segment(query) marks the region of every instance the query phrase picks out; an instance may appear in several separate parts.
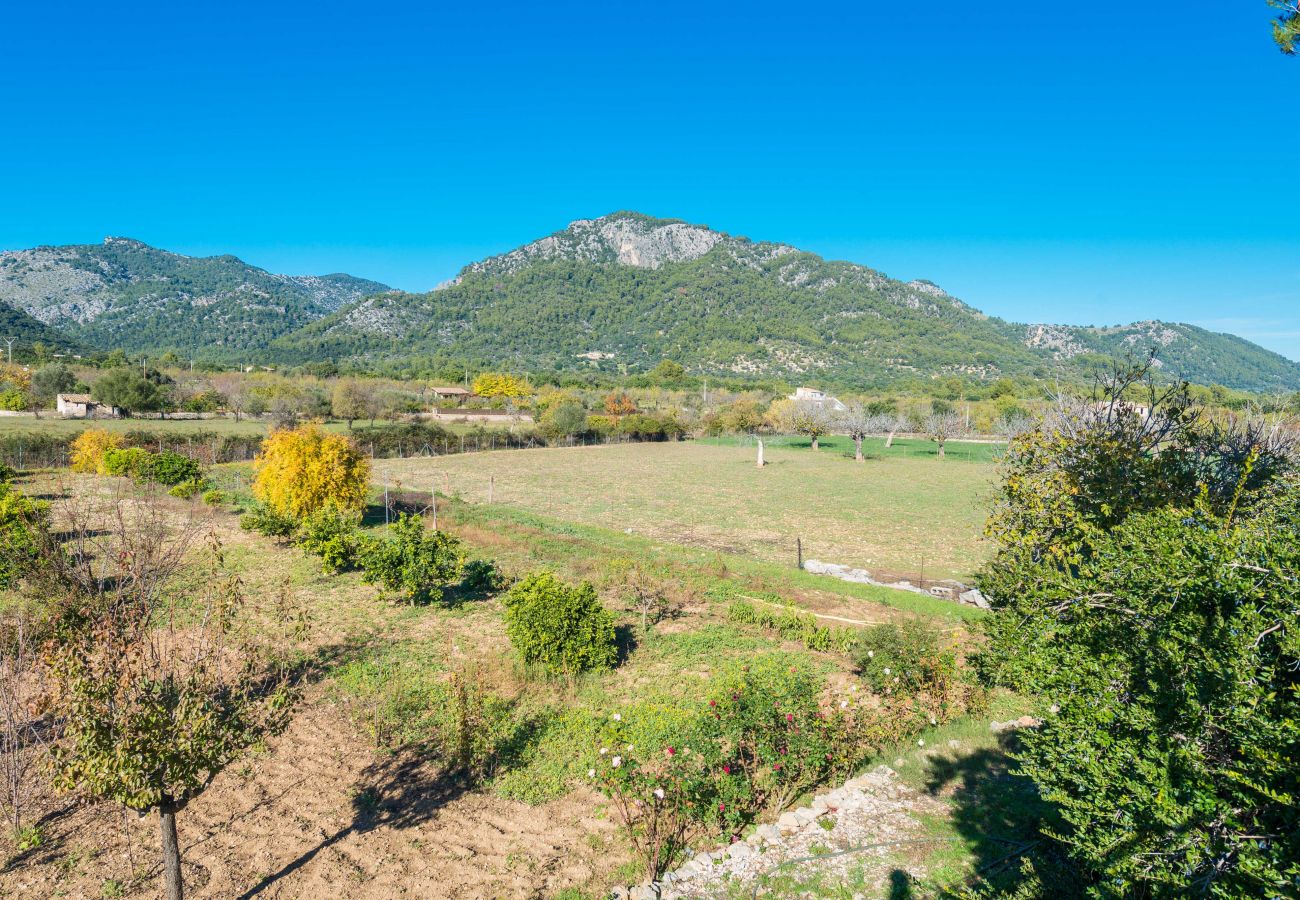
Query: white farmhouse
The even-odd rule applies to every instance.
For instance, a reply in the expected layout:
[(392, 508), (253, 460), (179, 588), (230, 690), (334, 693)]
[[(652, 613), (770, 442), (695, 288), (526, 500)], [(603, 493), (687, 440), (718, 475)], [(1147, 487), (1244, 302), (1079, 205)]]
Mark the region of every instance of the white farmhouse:
[(88, 394), (61, 394), (57, 395), (56, 401), (58, 414), (66, 418), (119, 418), (121, 413), (119, 408), (102, 404), (96, 401)]
[(817, 409), (823, 409), (833, 412), (843, 412), (848, 408), (839, 400), (818, 389), (807, 387), (797, 387), (796, 392), (787, 399), (814, 403)]

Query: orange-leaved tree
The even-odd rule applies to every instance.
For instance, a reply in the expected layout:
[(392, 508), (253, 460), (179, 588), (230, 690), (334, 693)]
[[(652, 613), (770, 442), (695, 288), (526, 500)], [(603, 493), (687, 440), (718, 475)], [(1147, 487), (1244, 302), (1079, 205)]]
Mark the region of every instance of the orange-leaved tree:
[(324, 432), (319, 426), (308, 424), (295, 429), (276, 430), (264, 440), (261, 453), (255, 462), (256, 476), (252, 492), (264, 504), (278, 514), (299, 519), (330, 506), (344, 513), (359, 514), (365, 506), (371, 471), (371, 465), (349, 437)]

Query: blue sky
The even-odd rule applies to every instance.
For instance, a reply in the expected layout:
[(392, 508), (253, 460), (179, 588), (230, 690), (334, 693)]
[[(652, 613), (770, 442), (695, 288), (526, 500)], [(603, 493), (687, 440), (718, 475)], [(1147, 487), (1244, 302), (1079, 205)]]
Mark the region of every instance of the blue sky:
[(1300, 64), (1272, 47), (1265, 0), (1163, 4), (1101, 0), (1078, 8), (1022, 1), (944, 6), (900, 2), (762, 3), (337, 4), (12, 4), (0, 29), (0, 248), (94, 241), (115, 233), (191, 254), (231, 252), (275, 272), (347, 271), (409, 289), (430, 288), (469, 261), (560, 229), (572, 219), (625, 209), (684, 219), (872, 265), (896, 277), (928, 277), (987, 312), (1018, 320), (1111, 324), (1143, 318), (1183, 320), (1238, 333), (1300, 360), (1300, 226), (1289, 189), (1300, 125), (1292, 111)]

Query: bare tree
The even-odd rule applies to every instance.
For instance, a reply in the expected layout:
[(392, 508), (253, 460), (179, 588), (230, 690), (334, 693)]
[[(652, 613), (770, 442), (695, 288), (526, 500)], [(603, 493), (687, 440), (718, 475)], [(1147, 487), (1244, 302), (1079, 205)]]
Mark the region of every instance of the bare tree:
[(925, 421), (925, 433), (938, 445), (938, 455), (940, 459), (944, 458), (946, 442), (950, 439), (965, 433), (965, 423), (963, 417), (956, 412), (932, 413)]
[(834, 423), (832, 415), (821, 403), (806, 399), (778, 401), (768, 413), (774, 427), (784, 431), (804, 435), (811, 438), (811, 446), (813, 450), (819, 450), (819, 438), (830, 432)]
[(882, 422), (881, 417), (871, 414), (862, 404), (852, 403), (836, 417), (837, 426), (847, 434), (854, 442), (856, 461), (863, 461), (862, 443), (864, 438), (880, 429)]
[(887, 434), (885, 448), (891, 448), (897, 434), (901, 431), (907, 431), (912, 428), (912, 421), (908, 416), (902, 413), (886, 413), (881, 416), (880, 425), (881, 431)]
[(41, 639), (37, 619), (29, 605), (20, 602), (7, 608), (0, 620), (0, 776), (3, 780), (0, 805), (16, 838), (22, 833), (24, 813), (36, 791), (40, 788), (37, 776), (46, 762), (48, 741), (52, 724), (41, 712), (46, 686), (44, 669), (39, 665), (38, 644)]

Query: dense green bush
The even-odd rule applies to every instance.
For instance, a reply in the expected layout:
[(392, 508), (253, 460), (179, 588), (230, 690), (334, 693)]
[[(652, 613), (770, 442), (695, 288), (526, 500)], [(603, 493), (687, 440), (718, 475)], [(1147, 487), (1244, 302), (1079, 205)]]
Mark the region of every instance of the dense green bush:
[(135, 448), (110, 449), (104, 452), (103, 459), (103, 471), (110, 476), (129, 477), (138, 480), (143, 480), (150, 466), (152, 454), (142, 448)]
[(6, 482), (0, 481), (0, 561), (0, 588), (7, 588), (36, 562), (41, 544), (41, 533), (49, 527), (49, 504), (31, 499)]
[(184, 455), (167, 450), (150, 455), (144, 474), (145, 479), (167, 486), (173, 486), (188, 482), (199, 482), (202, 478), (202, 470), (198, 462)]
[(203, 482), (199, 479), (192, 479), (177, 483), (170, 488), (167, 492), (172, 496), (184, 499), (190, 499), (204, 490)]
[(225, 502), (226, 498), (225, 492), (219, 489), (213, 488), (203, 492), (202, 497), (202, 502), (207, 505), (216, 506)]
[(4, 463), (0, 463), (0, 484), (5, 484), (13, 481), (17, 474), (16, 470), (12, 467)]
[(585, 671), (610, 669), (618, 659), (613, 616), (601, 605), (594, 588), (588, 581), (570, 587), (552, 573), (543, 571), (531, 574), (513, 586), (505, 596), (507, 632), (512, 644), (526, 662), (539, 665), (552, 674), (577, 674)]
[(359, 549), (357, 557), (366, 583), (378, 583), (402, 602), (421, 605), (442, 600), (448, 587), (460, 578), (465, 562), (464, 552), (459, 541), (445, 532), (425, 529), (423, 520), (417, 516), (401, 514), (392, 525), (388, 538), (366, 540)]
[(1176, 389), (1162, 415), (1080, 416), (1013, 440), (992, 525), (998, 553), (979, 579), (995, 610), (986, 621), (989, 642), (976, 661), (986, 680), (1046, 698), (1053, 704), (1041, 728), (1024, 732), (1018, 764), (1065, 823), (1049, 835), (1055, 852), (1073, 861), (1077, 882), (1101, 897), (1169, 896), (1272, 897), (1294, 894), (1300, 867), (1300, 634), (1300, 482), (1285, 444), (1265, 429), (1222, 429), (1203, 420)]
[(359, 565), (358, 558), (365, 540), (357, 528), (355, 516), (341, 512), (333, 507), (327, 507), (303, 519), (295, 540), (304, 550), (321, 558), (323, 569), (330, 574), (356, 569)]

